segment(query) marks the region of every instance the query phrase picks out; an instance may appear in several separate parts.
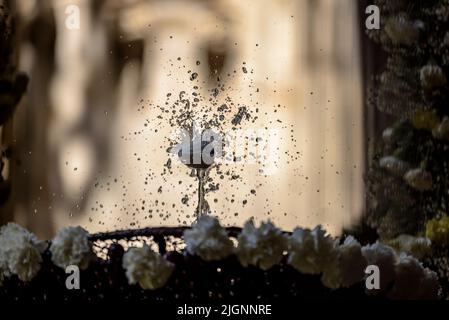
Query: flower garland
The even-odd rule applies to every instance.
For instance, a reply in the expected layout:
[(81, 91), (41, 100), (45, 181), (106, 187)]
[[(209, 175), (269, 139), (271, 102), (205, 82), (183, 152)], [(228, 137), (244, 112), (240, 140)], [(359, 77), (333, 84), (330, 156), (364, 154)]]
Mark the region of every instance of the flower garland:
[[(244, 268), (251, 265), (267, 271), (285, 258), (286, 262), (301, 273), (320, 275), (322, 283), (325, 287), (333, 289), (350, 287), (364, 280), (366, 266), (375, 264), (381, 272), (380, 289), (369, 292), (375, 294), (391, 288), (387, 296), (393, 299), (437, 299), (440, 288), (436, 274), (422, 265), (412, 254), (414, 253), (421, 257), (430, 250), (430, 240), (426, 238), (416, 238), (408, 236), (399, 237), (390, 246), (379, 242), (370, 245), (362, 246), (354, 237), (349, 236), (343, 240), (329, 236), (321, 226), (312, 229), (297, 228), (290, 234), (284, 233), (268, 220), (256, 228), (253, 220), (247, 221), (237, 238), (238, 244), (234, 245), (227, 233), (216, 218), (206, 216), (200, 218), (190, 229), (183, 231), (187, 254), (197, 256), (206, 261), (218, 261), (235, 254)], [(21, 281), (31, 281), (39, 271), (42, 260), (42, 254), (47, 246), (54, 265), (64, 269), (69, 265), (76, 265), (83, 269), (88, 267), (93, 255), (92, 244), (88, 239), (88, 232), (80, 227), (70, 227), (62, 229), (53, 240), (50, 246), (40, 241), (31, 233), (13, 222), (0, 228), (0, 286), (3, 279), (16, 274)], [(163, 287), (170, 278), (176, 264), (167, 260), (165, 256), (153, 251), (148, 245), (141, 247), (130, 247), (121, 260), (129, 284), (139, 284), (142, 289), (154, 290)]]

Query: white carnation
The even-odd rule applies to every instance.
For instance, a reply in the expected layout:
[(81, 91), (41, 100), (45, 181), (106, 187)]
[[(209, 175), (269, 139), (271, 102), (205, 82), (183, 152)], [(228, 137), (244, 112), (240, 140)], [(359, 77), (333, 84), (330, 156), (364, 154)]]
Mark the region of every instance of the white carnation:
[(183, 235), (187, 250), (190, 254), (197, 255), (206, 261), (220, 260), (227, 257), (234, 252), (234, 247), (232, 242), (229, 238), (225, 229), (221, 227), (219, 222), (216, 218), (208, 216), (201, 216), (196, 223), (190, 230), (186, 230)]
[(423, 26), (422, 22), (418, 21), (415, 22), (408, 20), (405, 16), (401, 15), (396, 17), (390, 18), (386, 24), (385, 30), (390, 39), (395, 43), (400, 44), (410, 45), (417, 41), (418, 37), (419, 39), (420, 30)]
[[(2, 252), (2, 248), (0, 248), (0, 285), (6, 277), (10, 275), (9, 274), (8, 265), (6, 260), (3, 255), (5, 254)], [(1, 239), (1, 234), (0, 237)]]
[(2, 286), (5, 279), (7, 278), (8, 274), (7, 266), (6, 261), (2, 261), (4, 260), (0, 257), (0, 286)]
[(289, 243), (289, 252), (288, 263), (301, 272), (307, 274), (319, 274), (325, 271), (327, 267), (332, 268), (335, 264), (338, 258), (338, 251), (336, 247), (336, 241), (330, 236), (326, 234), (326, 231), (321, 229), (321, 226), (318, 226), (312, 230), (308, 229), (296, 228), (291, 235)]
[(11, 275), (17, 275), (19, 279), (26, 282), (31, 281), (40, 270), (42, 259), (41, 253), (45, 250), (46, 243), (38, 240), (35, 235), (31, 233), (19, 225), (14, 223), (8, 223), (8, 224), (0, 228), (0, 268), (2, 269), (3, 277), (7, 277)]
[(409, 235), (401, 235), (388, 243), (390, 245), (400, 253), (404, 252), (413, 256), (418, 259), (423, 258), (431, 252), (431, 240), (427, 238), (421, 237), (416, 237)]
[(413, 257), (402, 253), (396, 266), (396, 276), (394, 285), (389, 295), (390, 298), (400, 300), (436, 299), (438, 298), (439, 291), (440, 289), (437, 276), (436, 274), (428, 269), (423, 267), (419, 261)]
[(3, 280), (4, 282), (5, 277), (3, 269), (2, 270), (0, 266), (0, 286), (4, 285), (3, 284)]
[(368, 265), (375, 265), (379, 268), (381, 276), (380, 279), (380, 291), (385, 290), (388, 286), (395, 278), (395, 266), (397, 259), (395, 251), (390, 247), (382, 244), (378, 242), (374, 244), (362, 247), (362, 255), (366, 258)]
[(422, 84), (424, 88), (429, 89), (433, 89), (444, 86), (447, 82), (447, 81), (446, 77), (443, 71), (440, 66), (430, 64), (425, 66), (420, 70), (420, 79)]
[(449, 141), (449, 117), (444, 117), (442, 121), (432, 132), (434, 137), (438, 139)]
[(321, 279), (322, 284), (326, 287), (332, 289), (337, 289), (341, 287), (342, 285), (341, 271), (339, 268), (338, 259), (335, 259), (327, 267), (323, 272)]
[(340, 247), (340, 265), (342, 272), (342, 278), (343, 286), (348, 287), (358, 282), (365, 277), (365, 270), (367, 266), (367, 262), (365, 257), (363, 256), (360, 243), (356, 239), (351, 236), (349, 236)]
[(419, 168), (408, 171), (404, 176), (404, 179), (407, 183), (409, 185), (415, 189), (419, 191), (427, 191), (432, 189), (433, 185), (433, 181), (431, 173)]
[(153, 251), (146, 245), (144, 247), (138, 248), (134, 247), (129, 249), (124, 255), (122, 265), (126, 272), (126, 274), (129, 284), (134, 284), (138, 283), (143, 289), (150, 289), (152, 290), (160, 288), (164, 286), (170, 277), (174, 269), (174, 265), (165, 259), (159, 254)]
[(391, 173), (398, 176), (403, 176), (407, 171), (410, 167), (408, 163), (393, 156), (385, 156), (379, 160), (379, 163), (380, 167), (385, 169)]
[(54, 238), (50, 247), (50, 250), (52, 254), (52, 260), (55, 265), (64, 269), (70, 265), (76, 265), (81, 269), (85, 269), (88, 267), (89, 263), (93, 257), (92, 245), (88, 239), (88, 232), (81, 227), (77, 226), (78, 227), (67, 227), (60, 230)]
[(427, 268), (424, 268), (423, 273), (421, 280), (420, 291), (420, 299), (425, 300), (429, 300), (438, 299), (440, 294), (441, 290), (440, 284), (438, 278), (437, 273)]
[(243, 266), (253, 265), (258, 266), (263, 270), (267, 270), (282, 261), (283, 253), (287, 248), (287, 239), (283, 232), (272, 223), (270, 221), (262, 223), (259, 228), (256, 228), (253, 220), (251, 220), (246, 222), (242, 231), (238, 238), (238, 258)]
[(383, 131), (382, 136), (383, 140), (387, 143), (391, 143), (393, 141), (394, 133), (394, 128), (388, 127)]
[(329, 267), (325, 268), (322, 279), (324, 285), (330, 288), (349, 287), (360, 281), (364, 278), (367, 262), (362, 253), (360, 244), (354, 237), (350, 236), (345, 239), (343, 244), (338, 247), (338, 259), (335, 260), (336, 262), (330, 264)]

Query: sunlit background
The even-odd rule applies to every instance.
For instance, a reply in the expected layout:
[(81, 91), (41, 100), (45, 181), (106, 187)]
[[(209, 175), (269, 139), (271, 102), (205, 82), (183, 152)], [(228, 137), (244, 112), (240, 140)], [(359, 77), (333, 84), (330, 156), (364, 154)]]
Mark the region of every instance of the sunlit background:
[[(21, 51), (20, 66), (31, 78), (29, 89), (14, 118), (14, 157), (8, 168), (15, 182), (12, 198), (0, 215), (24, 225), (41, 237), (50, 237), (62, 226), (80, 224), (91, 232), (149, 226), (191, 224), (196, 203), (194, 195), (185, 206), (181, 201), (187, 190), (194, 191), (195, 180), (181, 164), (173, 164), (173, 174), (160, 175), (168, 158), (164, 143), (173, 130), (168, 124), (161, 124), (156, 135), (149, 131), (139, 135), (132, 134), (142, 128), (146, 119), (154, 119), (158, 111), (151, 106), (165, 103), (167, 92), (191, 91), (188, 70), (196, 70), (205, 95), (217, 76), (221, 76), (235, 103), (257, 104), (261, 110), (273, 111), (273, 106), (284, 106), (277, 115), (284, 125), (292, 125), (296, 145), (290, 138), (291, 131), (270, 124), (270, 129), (279, 129), (283, 137), (278, 167), (267, 177), (259, 173), (259, 168), (254, 164), (243, 167), (242, 182), (220, 181), (220, 190), (207, 195), (212, 212), (227, 225), (240, 225), (251, 216), (259, 221), (269, 219), (288, 231), (298, 225), (309, 227), (322, 223), (333, 234), (355, 222), (362, 213), (364, 204), (364, 143), (362, 83), (357, 10), (357, 2), (352, 0), (104, 0), (16, 0), (20, 19)], [(67, 28), (68, 5), (79, 7), (80, 29)], [(254, 125), (255, 129), (267, 127), (270, 113)], [(284, 151), (299, 151), (299, 159), (292, 162)], [(251, 72), (241, 72), (243, 63)], [(153, 180), (144, 181), (149, 173)]]

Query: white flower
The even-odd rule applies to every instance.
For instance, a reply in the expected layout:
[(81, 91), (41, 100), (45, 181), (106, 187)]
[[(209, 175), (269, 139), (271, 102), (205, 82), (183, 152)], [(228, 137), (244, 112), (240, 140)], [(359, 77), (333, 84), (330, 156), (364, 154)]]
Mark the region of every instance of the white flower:
[(390, 18), (386, 24), (385, 31), (391, 40), (395, 43), (409, 45), (413, 44), (419, 37), (420, 30), (423, 26), (421, 21), (412, 22), (402, 15), (396, 17)]
[(144, 247), (138, 248), (134, 247), (129, 249), (124, 255), (122, 265), (126, 272), (126, 274), (129, 284), (134, 284), (138, 283), (144, 289), (150, 289), (152, 290), (160, 288), (164, 286), (170, 277), (174, 269), (174, 265), (165, 259), (159, 254), (153, 251), (146, 245)]
[(3, 284), (3, 282), (5, 278), (4, 272), (2, 268), (0, 266), (0, 286), (4, 285)]
[(339, 267), (338, 258), (337, 256), (336, 259), (330, 262), (330, 264), (323, 271), (321, 279), (322, 284), (326, 287), (332, 289), (337, 289), (343, 286), (342, 285), (341, 271)]
[(216, 218), (209, 216), (201, 216), (190, 230), (186, 230), (183, 235), (187, 250), (190, 254), (197, 255), (206, 261), (220, 260), (227, 257), (234, 252), (234, 247), (232, 242), (229, 238), (225, 229), (220, 226), (219, 222)]
[(425, 300), (429, 300), (438, 299), (439, 295), (441, 291), (440, 282), (439, 284), (437, 273), (427, 268), (424, 268), (423, 275), (421, 279), (420, 290), (420, 299)]
[(447, 82), (447, 81), (446, 77), (443, 71), (440, 66), (430, 64), (425, 66), (420, 70), (420, 79), (422, 84), (424, 88), (429, 89), (433, 89), (444, 86)]
[[(397, 258), (394, 250), (390, 247), (382, 244), (378, 242), (374, 244), (362, 247), (362, 255), (366, 258), (368, 265), (374, 265), (378, 267), (380, 271), (380, 291), (385, 290), (388, 286), (394, 279), (395, 275), (395, 266)], [(372, 292), (373, 290), (369, 291)]]
[(60, 230), (54, 238), (50, 247), (50, 250), (52, 254), (52, 260), (55, 265), (64, 269), (70, 265), (76, 265), (81, 269), (86, 269), (93, 256), (92, 246), (88, 239), (88, 232), (79, 226), (77, 227), (67, 227)]
[(334, 267), (338, 257), (338, 251), (336, 245), (336, 240), (330, 236), (326, 235), (326, 231), (321, 229), (321, 226), (318, 226), (312, 230), (308, 229), (296, 228), (293, 232), (289, 240), (289, 252), (288, 263), (301, 272), (307, 274), (319, 274), (325, 271), (327, 267), (331, 268)]
[(351, 236), (349, 236), (340, 247), (340, 267), (342, 271), (342, 280), (343, 286), (348, 287), (358, 282), (365, 277), (365, 270), (367, 266), (367, 262), (365, 257), (363, 256), (360, 243), (356, 239)]
[(421, 237), (416, 237), (408, 235), (401, 235), (387, 243), (400, 253), (404, 252), (413, 256), (418, 259), (420, 259), (427, 255), (431, 252), (431, 240), (427, 238)]
[(1, 256), (0, 258), (0, 288), (3, 284), (3, 281), (7, 278), (8, 274), (7, 266), (6, 261), (2, 261)]
[(338, 247), (338, 258), (335, 263), (331, 263), (324, 271), (322, 281), (324, 285), (330, 288), (349, 287), (363, 279), (365, 275), (364, 271), (365, 271), (367, 264), (366, 258), (362, 255), (361, 246), (357, 240), (351, 236), (350, 236), (345, 239), (343, 244)]
[(446, 32), (443, 43), (444, 43), (445, 46), (449, 46), (449, 32)]
[(31, 281), (38, 272), (40, 270), (42, 259), (41, 253), (45, 250), (46, 243), (40, 241), (31, 233), (17, 224), (13, 223), (8, 223), (8, 224), (0, 228), (0, 268), (3, 269), (3, 277), (12, 275), (17, 275), (20, 280), (25, 281)]
[(394, 132), (394, 128), (390, 127), (389, 127), (385, 129), (382, 134), (383, 140), (387, 143), (391, 143), (393, 140)]
[(407, 183), (409, 185), (413, 188), (419, 191), (427, 191), (432, 189), (433, 185), (433, 181), (431, 173), (419, 168), (416, 169), (410, 170), (404, 175), (404, 179)]
[(380, 159), (379, 162), (380, 167), (385, 169), (389, 171), (391, 173), (400, 176), (404, 175), (410, 167), (408, 163), (393, 156), (387, 156)]
[(438, 139), (445, 140), (449, 141), (449, 117), (444, 117), (444, 118), (440, 124), (432, 131), (434, 137)]
[(390, 298), (394, 299), (403, 300), (408, 299), (412, 300), (425, 299), (437, 299), (440, 287), (439, 286), (437, 275), (428, 269), (423, 267), (421, 263), (415, 258), (402, 253), (396, 266), (396, 276), (393, 288), (389, 295)]
[(249, 220), (245, 224), (243, 229), (238, 238), (238, 258), (243, 266), (253, 265), (258, 266), (263, 270), (267, 270), (280, 262), (283, 256), (283, 252), (287, 249), (287, 238), (280, 229), (276, 228), (274, 224), (269, 221), (261, 223), (260, 227), (256, 228), (253, 220)]

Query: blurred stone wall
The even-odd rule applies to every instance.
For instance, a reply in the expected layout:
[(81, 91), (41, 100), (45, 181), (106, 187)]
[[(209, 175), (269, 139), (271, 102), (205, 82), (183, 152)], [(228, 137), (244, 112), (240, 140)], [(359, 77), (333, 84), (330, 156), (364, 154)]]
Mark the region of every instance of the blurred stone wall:
[[(21, 49), (21, 68), (30, 74), (31, 80), (29, 91), (16, 116), (14, 129), (18, 150), (15, 162), (15, 178), (17, 182), (10, 205), (15, 219), (43, 237), (49, 237), (63, 225), (80, 224), (91, 231), (151, 225), (175, 225), (188, 221), (183, 215), (192, 215), (194, 206), (177, 208), (185, 211), (178, 214), (166, 215), (172, 209), (167, 205), (151, 218), (131, 214), (142, 200), (179, 203), (186, 184), (195, 183), (183, 167), (166, 182), (156, 175), (151, 182), (155, 192), (143, 191), (142, 184), (148, 170), (162, 168), (168, 156), (158, 147), (173, 128), (162, 126), (155, 137), (126, 141), (121, 138), (142, 125), (142, 114), (136, 112), (141, 100), (164, 103), (167, 92), (185, 91), (184, 72), (171, 62), (181, 57), (186, 70), (196, 68), (207, 83), (211, 70), (223, 75), (241, 68), (243, 61), (255, 71), (251, 74), (237, 73), (225, 85), (239, 90), (234, 99), (243, 103), (249, 96), (248, 82), (252, 81), (260, 90), (258, 97), (262, 109), (280, 104), (287, 107), (282, 114), (283, 122), (293, 124), (297, 145), (282, 145), (286, 149), (299, 149), (300, 160), (287, 164), (287, 157), (281, 156), (281, 165), (269, 179), (258, 176), (258, 167), (247, 168), (242, 175), (243, 179), (261, 184), (256, 198), (243, 208), (240, 202), (212, 202), (213, 197), (220, 200), (235, 191), (235, 186), (222, 184), (219, 192), (210, 196), (211, 209), (221, 216), (224, 223), (240, 225), (252, 215), (259, 220), (270, 218), (286, 230), (298, 225), (310, 226), (320, 223), (335, 233), (361, 215), (363, 207), (364, 136), (357, 2), (350, 0), (159, 0), (104, 0), (17, 0), (20, 21)], [(179, 181), (186, 183), (160, 194), (156, 191), (160, 185)], [(149, 162), (137, 162), (134, 153), (149, 149)], [(75, 16), (79, 8), (79, 28), (66, 18)], [(250, 193), (250, 184), (239, 186), (239, 194)], [(145, 116), (150, 118), (154, 115), (150, 109)], [(196, 60), (209, 62), (196, 66)]]

